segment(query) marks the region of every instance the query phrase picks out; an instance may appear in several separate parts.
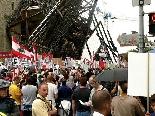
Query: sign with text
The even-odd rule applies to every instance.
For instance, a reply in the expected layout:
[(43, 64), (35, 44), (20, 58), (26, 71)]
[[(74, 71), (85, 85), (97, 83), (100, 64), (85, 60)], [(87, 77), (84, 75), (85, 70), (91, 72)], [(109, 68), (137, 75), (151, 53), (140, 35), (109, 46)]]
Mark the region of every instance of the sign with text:
[(155, 73), (154, 69), (155, 65), (155, 54), (153, 53), (137, 53), (129, 52), (128, 57), (128, 95), (137, 96), (143, 96), (147, 97), (150, 96), (155, 93), (155, 83), (154, 85), (155, 79)]

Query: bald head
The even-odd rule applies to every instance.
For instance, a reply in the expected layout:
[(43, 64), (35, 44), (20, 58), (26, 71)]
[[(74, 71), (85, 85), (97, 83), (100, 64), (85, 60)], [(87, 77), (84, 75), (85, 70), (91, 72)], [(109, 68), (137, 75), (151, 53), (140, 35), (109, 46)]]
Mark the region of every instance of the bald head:
[(48, 85), (48, 84), (44, 82), (42, 83), (38, 86), (38, 89), (42, 89), (40, 88), (44, 85)]
[(47, 82), (52, 82), (53, 80), (53, 75), (48, 75), (47, 78)]
[(108, 113), (110, 110), (111, 97), (109, 93), (110, 92), (108, 92), (104, 90), (98, 90), (100, 91), (96, 91), (93, 95), (92, 98), (92, 102), (94, 110), (97, 111), (102, 111), (108, 109)]

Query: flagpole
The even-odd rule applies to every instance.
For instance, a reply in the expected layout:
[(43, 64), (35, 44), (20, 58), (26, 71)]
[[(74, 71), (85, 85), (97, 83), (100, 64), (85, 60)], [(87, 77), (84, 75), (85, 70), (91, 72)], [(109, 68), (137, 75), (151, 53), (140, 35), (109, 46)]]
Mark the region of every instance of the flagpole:
[[(12, 47), (11, 50), (11, 62), (13, 67), (13, 62), (12, 58), (13, 56), (12, 51)], [(13, 40), (13, 35), (12, 38)], [(12, 43), (11, 42), (11, 44), (12, 44)]]
[(32, 46), (33, 46), (34, 59), (35, 66), (35, 70), (37, 73), (37, 62), (36, 64), (37, 57), (36, 48), (36, 44), (34, 42)]
[[(12, 47), (11, 49), (11, 61), (12, 69), (13, 67), (13, 59), (12, 56), (13, 58)], [(14, 69), (13, 69), (12, 76), (12, 82), (14, 78), (15, 77), (15, 73)], [(12, 38), (13, 40), (13, 35)], [(11, 44), (12, 44), (12, 43), (11, 42)]]

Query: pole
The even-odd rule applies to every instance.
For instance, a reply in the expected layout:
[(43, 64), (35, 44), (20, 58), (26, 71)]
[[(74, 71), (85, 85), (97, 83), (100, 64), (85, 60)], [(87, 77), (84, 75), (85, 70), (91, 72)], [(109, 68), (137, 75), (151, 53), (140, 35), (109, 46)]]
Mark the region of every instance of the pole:
[[(144, 14), (143, 8), (144, 2), (144, 0), (138, 0), (140, 1), (138, 2), (143, 4), (139, 4), (139, 53), (143, 53), (144, 51), (144, 16), (143, 18)], [(149, 113), (149, 72), (148, 74), (148, 85), (147, 86), (148, 92), (147, 95), (148, 93), (147, 98), (147, 110)], [(149, 58), (149, 53), (148, 55), (148, 60)], [(148, 72), (149, 70), (149, 66), (148, 67)], [(147, 64), (149, 65), (149, 63)]]
[(144, 51), (144, 16), (143, 5), (139, 5), (139, 53), (143, 53)]
[(149, 53), (148, 54), (148, 74), (147, 87), (147, 110), (149, 113), (149, 96), (150, 92), (149, 94), (150, 87), (149, 85), (150, 81), (149, 83), (150, 78), (149, 80), (150, 75), (149, 70), (150, 65), (149, 64), (150, 60)]

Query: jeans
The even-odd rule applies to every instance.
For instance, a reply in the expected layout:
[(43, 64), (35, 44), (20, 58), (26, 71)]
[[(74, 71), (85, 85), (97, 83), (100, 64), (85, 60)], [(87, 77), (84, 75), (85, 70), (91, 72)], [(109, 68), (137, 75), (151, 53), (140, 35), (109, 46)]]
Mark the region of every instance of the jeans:
[(23, 116), (32, 116), (32, 111), (23, 111)]
[(23, 104), (21, 109), (23, 110), (23, 116), (32, 116), (32, 105), (27, 105)]
[(80, 112), (76, 111), (76, 116), (90, 116), (90, 111)]

